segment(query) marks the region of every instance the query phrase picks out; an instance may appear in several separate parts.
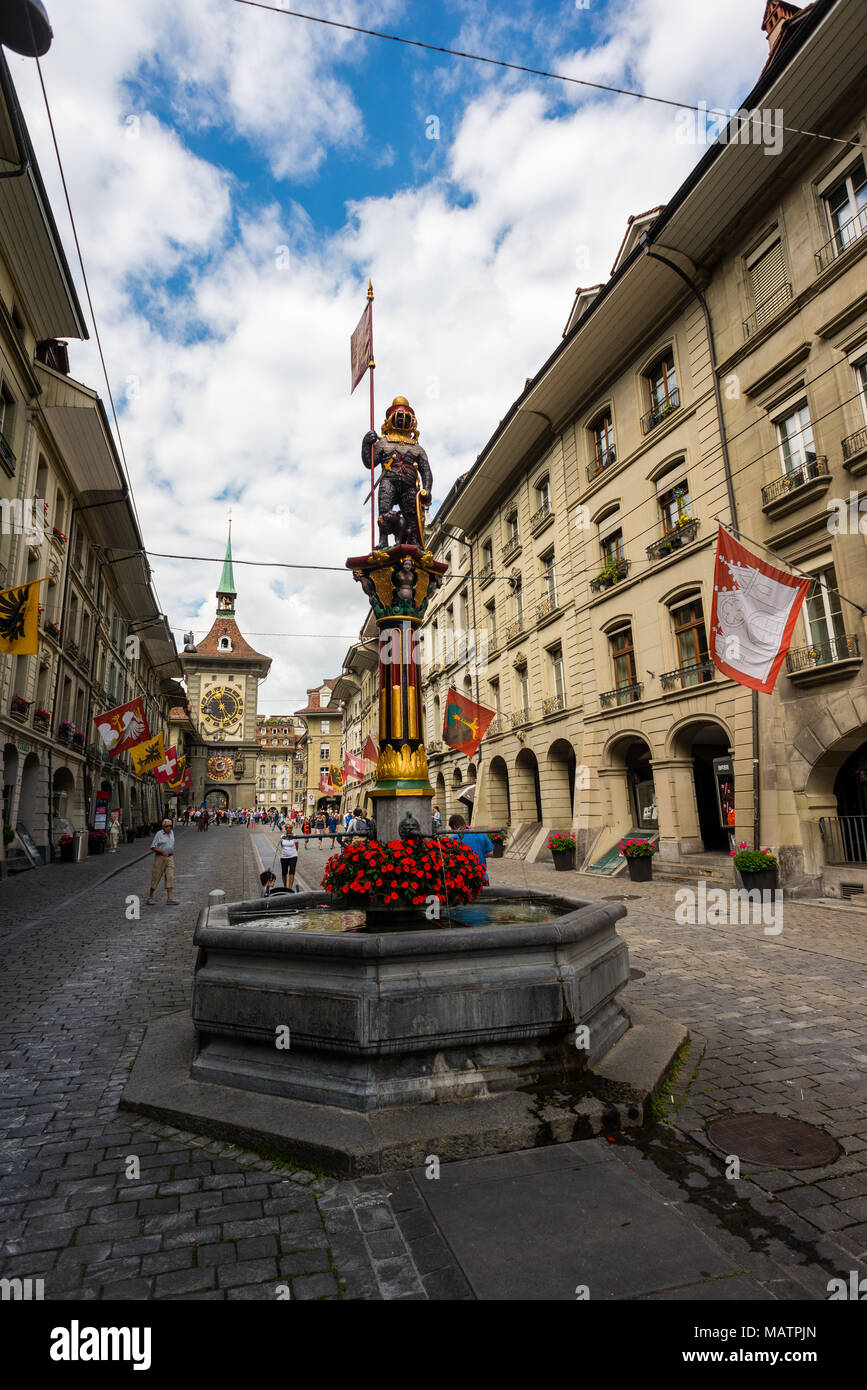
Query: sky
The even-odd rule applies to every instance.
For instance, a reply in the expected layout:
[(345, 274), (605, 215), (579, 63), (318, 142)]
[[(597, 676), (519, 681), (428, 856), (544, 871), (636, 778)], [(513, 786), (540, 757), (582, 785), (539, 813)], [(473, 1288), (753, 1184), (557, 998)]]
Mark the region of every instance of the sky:
[[(434, 511), (560, 339), (577, 287), (606, 281), (630, 216), (667, 201), (706, 149), (686, 141), (673, 109), (356, 34), (226, 0), (47, 0), (55, 41), (42, 63), (146, 548), (208, 561), (152, 559), (156, 591), (180, 646), (186, 629), (201, 637), (212, 625), (230, 507), (240, 630), (274, 664), (258, 695), (260, 712), (282, 715), (306, 704), (306, 690), (337, 674), (365, 616), (366, 601), (342, 563), (369, 548), (368, 479), (358, 447), (370, 420), (367, 380), (350, 397), (349, 340), (373, 281), (377, 429), (394, 395), (409, 397), (434, 472)], [(762, 0), (498, 0), (306, 0), (309, 13), (583, 79), (726, 109), (740, 105), (767, 59)], [(7, 54), (80, 296), (84, 294), (34, 62)], [(70, 373), (106, 395), (95, 344), (72, 342)], [(275, 561), (298, 569), (243, 565), (242, 560)]]

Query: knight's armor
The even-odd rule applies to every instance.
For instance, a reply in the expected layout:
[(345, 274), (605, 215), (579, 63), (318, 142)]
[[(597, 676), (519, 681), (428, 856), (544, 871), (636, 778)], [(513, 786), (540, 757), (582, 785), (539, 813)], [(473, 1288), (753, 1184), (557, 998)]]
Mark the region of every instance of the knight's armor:
[(418, 431), (414, 415), (404, 398), (397, 398), (387, 412), (381, 435), (372, 430), (366, 433), (362, 442), (362, 461), (367, 468), (371, 468), (371, 445), (373, 445), (373, 465), (382, 469), (378, 486), (378, 501), (379, 547), (387, 549), (389, 535), (395, 536), (395, 544), (412, 544), (424, 548), (424, 508), (431, 503), (432, 474), (425, 450), (417, 441)]

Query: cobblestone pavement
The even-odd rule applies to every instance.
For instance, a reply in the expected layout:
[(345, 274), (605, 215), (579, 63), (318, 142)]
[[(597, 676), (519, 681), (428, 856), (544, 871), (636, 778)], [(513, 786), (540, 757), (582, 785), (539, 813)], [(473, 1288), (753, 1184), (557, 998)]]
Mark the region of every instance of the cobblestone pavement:
[[(458, 1299), (474, 1297), (426, 1202), (423, 1173), (339, 1182), (118, 1111), (117, 1101), (148, 1020), (189, 1006), (194, 918), (211, 887), (223, 887), (229, 900), (257, 895), (259, 866), (247, 832), (216, 826), (204, 836), (183, 827), (177, 832), (176, 909), (144, 906), (150, 865), (137, 861), (145, 841), (123, 848), (116, 857), (34, 871), (0, 883), (2, 1086), (0, 1090), (0, 1277), (44, 1278), (47, 1299), (274, 1299), (283, 1285), (300, 1299)], [(615, 1155), (660, 1192), (729, 1249), (773, 1298), (826, 1297), (828, 1276), (860, 1267), (867, 1255), (867, 1047), (864, 1030), (867, 911), (786, 902), (781, 933), (767, 936), (761, 926), (688, 926), (674, 921), (675, 883), (602, 880), (504, 860), (490, 863), (492, 883), (625, 898), (630, 914), (620, 925), (637, 971), (628, 995), (689, 1025), (692, 1042), (666, 1104), (668, 1122), (643, 1135), (612, 1135)], [(728, 1183), (703, 1131), (708, 1118), (733, 1109), (771, 1111), (812, 1121), (836, 1137), (845, 1152), (833, 1166), (801, 1172), (744, 1168), (742, 1180)], [(298, 867), (305, 886), (316, 887), (331, 847), (302, 850)], [(139, 919), (125, 917), (136, 893), (142, 901)], [(140, 1178), (127, 1177), (129, 1156), (139, 1159)]]

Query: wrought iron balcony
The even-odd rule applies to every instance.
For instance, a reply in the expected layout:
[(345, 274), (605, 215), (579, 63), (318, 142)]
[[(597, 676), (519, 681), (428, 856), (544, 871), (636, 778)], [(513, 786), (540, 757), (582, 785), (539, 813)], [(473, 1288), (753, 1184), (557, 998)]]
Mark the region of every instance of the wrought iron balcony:
[(764, 325), (775, 317), (793, 297), (791, 284), (786, 282), (757, 306), (754, 313), (747, 319), (743, 321), (744, 336), (745, 340), (754, 336)]
[(510, 717), (510, 721), (513, 728), (530, 722), (531, 718), (531, 711), (527, 708), (522, 708), (513, 712)]
[(846, 634), (807, 647), (789, 651), (786, 660), (787, 675), (796, 683), (809, 683), (813, 681), (851, 673), (862, 663), (858, 635)]
[(556, 695), (546, 698), (543, 702), (543, 716), (547, 716), (565, 709), (565, 697), (561, 695)]
[(815, 255), (817, 273), (821, 273), (854, 244), (863, 238), (867, 232), (867, 209), (862, 209), (851, 219), (842, 225), (831, 239), (823, 245)]
[(520, 550), (521, 546), (520, 536), (516, 533), (504, 545), (502, 553), (503, 561), (506, 562)]
[(482, 567), (478, 574), (478, 578), (479, 584), (483, 586), (490, 582), (494, 576), (494, 571), (493, 560)]
[(78, 643), (68, 638), (64, 644), (64, 650), (67, 656), (76, 659), (79, 657), (80, 651)]
[(536, 606), (536, 616), (538, 622), (559, 610), (559, 604), (556, 595), (548, 595), (539, 602)]
[(617, 461), (616, 447), (612, 445), (609, 449), (596, 452), (594, 459), (588, 466), (587, 471), (587, 476), (588, 482), (592, 482), (600, 473)]
[(842, 441), (842, 453), (844, 464), (848, 467), (851, 462), (862, 455), (867, 454), (867, 426), (853, 433)]
[(0, 460), (11, 477), (15, 472), (16, 456), (4, 434), (0, 431)]
[(681, 402), (679, 388), (675, 388), (669, 395), (668, 399), (653, 407), (641, 420), (642, 433), (647, 434), (680, 408)]
[(523, 618), (518, 618), (506, 626), (505, 633), (505, 639), (507, 643), (519, 637), (524, 632), (524, 625)]
[(646, 548), (648, 560), (654, 561), (660, 559), (689, 544), (695, 540), (699, 527), (699, 521), (695, 518), (683, 518), (674, 528), (665, 532), (661, 538)]
[(530, 521), (531, 531), (534, 533), (542, 528), (549, 520), (553, 519), (554, 513), (549, 500), (542, 504), (531, 516)]
[(614, 690), (600, 694), (600, 703), (603, 708), (608, 708), (636, 703), (640, 699), (643, 686), (640, 682), (634, 684), (622, 686)]
[(797, 496), (799, 501), (803, 500), (803, 489), (807, 490), (810, 496), (820, 489), (807, 486), (817, 480), (831, 480), (826, 456), (808, 455), (805, 463), (775, 479), (762, 489), (762, 506), (764, 511), (787, 510), (779, 505), (789, 498)]
[(486, 731), (486, 736), (496, 736), (503, 732), (503, 721), (498, 715), (490, 723)]
[(686, 665), (676, 670), (661, 674), (660, 679), (661, 688), (664, 692), (679, 689), (696, 686), (713, 680), (716, 668), (712, 660), (708, 659), (701, 662)]
[(624, 557), (614, 562), (606, 565), (600, 573), (591, 581), (589, 586), (592, 592), (598, 593), (613, 586), (628, 575), (629, 563)]

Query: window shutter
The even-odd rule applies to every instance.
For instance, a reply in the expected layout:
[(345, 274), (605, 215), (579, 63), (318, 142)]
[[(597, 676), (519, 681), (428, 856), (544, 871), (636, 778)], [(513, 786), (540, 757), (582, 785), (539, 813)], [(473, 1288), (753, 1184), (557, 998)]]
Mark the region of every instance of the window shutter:
[(750, 272), (755, 306), (760, 306), (778, 291), (785, 283), (786, 270), (781, 240), (777, 240), (752, 266)]

